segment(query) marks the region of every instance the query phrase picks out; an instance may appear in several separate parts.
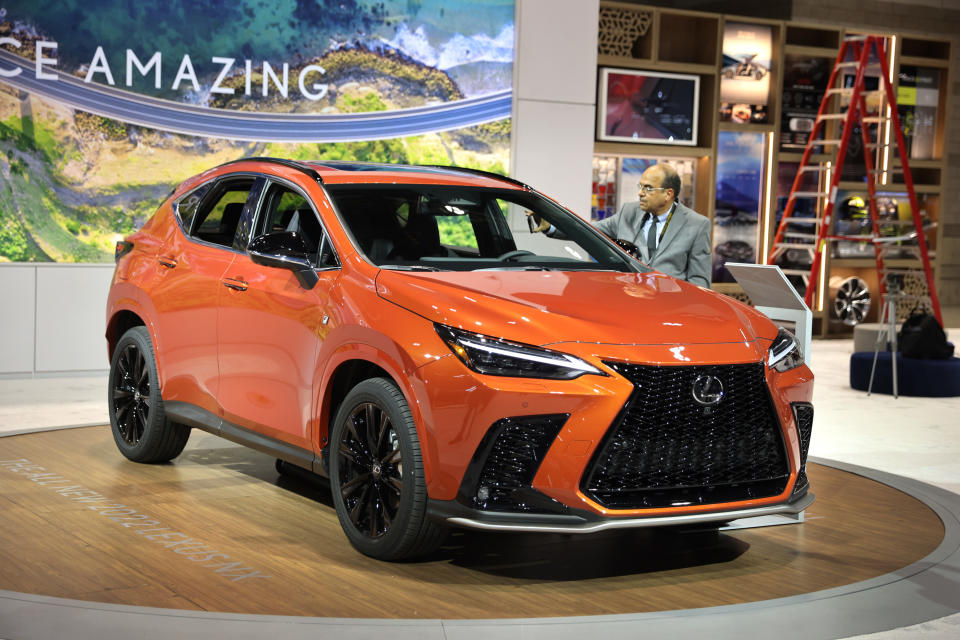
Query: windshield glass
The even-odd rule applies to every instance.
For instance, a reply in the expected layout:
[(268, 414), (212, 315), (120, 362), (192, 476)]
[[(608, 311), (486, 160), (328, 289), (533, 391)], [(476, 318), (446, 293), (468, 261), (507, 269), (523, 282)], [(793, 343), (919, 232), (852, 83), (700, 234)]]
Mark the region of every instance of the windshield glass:
[[(358, 248), (372, 263), (384, 268), (433, 271), (494, 269), (535, 270), (595, 270), (632, 272), (646, 268), (629, 258), (589, 225), (548, 199), (529, 191), (469, 187), (465, 186), (334, 184), (325, 186)], [(553, 224), (551, 236), (531, 230), (528, 218)]]

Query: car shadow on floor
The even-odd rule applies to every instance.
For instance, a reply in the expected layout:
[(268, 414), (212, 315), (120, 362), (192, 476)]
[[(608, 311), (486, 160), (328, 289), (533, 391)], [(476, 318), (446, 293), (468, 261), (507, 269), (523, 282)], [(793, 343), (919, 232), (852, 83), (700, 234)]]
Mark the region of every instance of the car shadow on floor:
[[(427, 557), (411, 561), (405, 564), (443, 563), (495, 576), (540, 581), (570, 581), (662, 572), (733, 562), (751, 547), (742, 540), (709, 528), (659, 528), (616, 530), (589, 534), (513, 533), (453, 529), (441, 549)], [(270, 484), (333, 510), (329, 481), (321, 476), (288, 464), (283, 465), (283, 473), (278, 472), (274, 458), (242, 446), (229, 445), (221, 447), (187, 449), (177, 461), (182, 464), (217, 465)]]
[(494, 533), (475, 531), (453, 531), (441, 552), (455, 565), (497, 576), (542, 581), (573, 581), (662, 572), (732, 562), (750, 549), (748, 543), (713, 529), (635, 529), (571, 535), (530, 533)]

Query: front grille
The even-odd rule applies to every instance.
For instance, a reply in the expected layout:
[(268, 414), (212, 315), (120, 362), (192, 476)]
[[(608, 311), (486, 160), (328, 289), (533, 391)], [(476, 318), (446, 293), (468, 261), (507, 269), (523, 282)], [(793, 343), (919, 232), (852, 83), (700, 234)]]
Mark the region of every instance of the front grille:
[[(709, 504), (774, 496), (784, 492), (790, 471), (779, 422), (767, 389), (762, 362), (751, 364), (664, 367), (607, 362), (609, 366), (632, 382), (635, 389), (594, 455), (581, 484), (582, 491), (604, 507), (622, 509), (649, 508)], [(714, 376), (723, 384), (724, 396), (715, 406), (704, 406), (693, 399), (693, 383), (701, 376)]]
[(800, 468), (793, 492), (795, 494), (801, 491), (807, 487), (809, 483), (806, 472), (806, 464), (813, 424), (813, 406), (808, 403), (794, 403), (791, 405), (794, 412), (800, 447)]
[(461, 484), (460, 497), (461, 501), (476, 509), (496, 511), (514, 511), (533, 512), (554, 511), (561, 506), (550, 498), (532, 489), (531, 483), (546, 453), (569, 416), (568, 414), (556, 414), (503, 418), (492, 425), (478, 447)]

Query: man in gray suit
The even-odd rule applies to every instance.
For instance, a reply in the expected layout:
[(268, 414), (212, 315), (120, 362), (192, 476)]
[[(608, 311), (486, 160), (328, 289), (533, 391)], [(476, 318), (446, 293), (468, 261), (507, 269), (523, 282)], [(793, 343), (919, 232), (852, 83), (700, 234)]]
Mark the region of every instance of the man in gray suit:
[[(624, 204), (617, 214), (594, 223), (595, 227), (615, 240), (623, 240), (636, 246), (640, 254), (640, 259), (654, 269), (704, 287), (709, 287), (711, 262), (710, 223), (708, 219), (681, 204), (677, 199), (681, 186), (681, 180), (675, 169), (668, 164), (658, 164), (648, 168), (641, 176), (638, 201)], [(561, 238), (562, 234), (555, 231), (548, 222), (542, 221), (536, 229), (552, 237)]]

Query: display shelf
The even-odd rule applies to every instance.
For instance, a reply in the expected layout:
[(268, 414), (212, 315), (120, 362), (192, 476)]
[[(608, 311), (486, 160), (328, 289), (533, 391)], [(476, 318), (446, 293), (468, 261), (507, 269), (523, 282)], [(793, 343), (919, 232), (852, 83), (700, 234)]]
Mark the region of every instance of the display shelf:
[(629, 58), (607, 55), (598, 55), (598, 67), (617, 67), (640, 70), (653, 70), (661, 72), (689, 73), (704, 76), (712, 76), (716, 74), (716, 67), (712, 64), (702, 64), (679, 62), (669, 62), (663, 61), (655, 63), (651, 60)]
[(595, 154), (607, 154), (629, 156), (666, 156), (697, 157), (713, 155), (713, 147), (695, 146), (697, 147), (648, 144), (641, 144), (622, 142), (596, 141), (594, 145)]
[(799, 55), (813, 57), (819, 57), (835, 59), (838, 52), (838, 48), (826, 48), (805, 46), (797, 45), (785, 44), (784, 49), (784, 53), (790, 55)]
[(948, 69), (950, 66), (950, 60), (913, 56), (901, 56), (899, 60), (901, 65), (910, 65), (928, 67), (934, 67)]
[[(908, 160), (911, 171), (915, 171), (918, 169), (936, 169), (941, 170), (945, 169), (947, 165), (946, 160), (942, 158), (924, 159), (914, 159), (910, 158)], [(891, 167), (900, 167), (901, 163), (899, 157), (894, 157), (891, 162)]]
[[(777, 162), (789, 162), (798, 163), (802, 160), (803, 154), (802, 152), (793, 152), (781, 151), (776, 154)], [(832, 156), (825, 154), (811, 154), (809, 161), (810, 164), (832, 161)]]
[[(759, 252), (771, 242), (777, 228), (777, 210), (787, 194), (780, 194), (782, 182), (793, 182), (788, 164), (799, 164), (804, 149), (790, 146), (781, 151), (781, 144), (798, 145), (804, 141), (794, 134), (803, 129), (783, 128), (787, 118), (806, 118), (807, 104), (799, 101), (795, 92), (791, 96), (788, 109), (784, 91), (795, 91), (795, 86), (784, 87), (789, 73), (791, 83), (802, 85), (805, 80), (819, 78), (824, 64), (828, 76), (846, 34), (866, 33), (862, 27), (804, 23), (658, 7), (601, 2), (601, 6), (627, 7), (649, 13), (650, 32), (631, 49), (629, 57), (599, 55), (598, 65), (669, 72), (697, 74), (701, 78), (697, 145), (693, 147), (600, 142), (595, 143), (595, 152), (637, 157), (670, 156), (697, 159), (696, 209), (713, 220), (717, 210), (718, 133), (727, 132), (766, 134), (772, 139), (773, 156), (766, 156), (756, 246)], [(932, 126), (926, 113), (927, 140), (920, 147), (921, 158), (908, 160), (923, 220), (939, 221), (940, 202), (945, 196), (947, 173), (946, 144), (951, 107), (950, 94), (957, 81), (952, 74), (953, 41), (943, 37), (891, 32), (881, 35), (896, 36), (892, 53), (893, 87), (902, 106), (912, 104), (899, 98), (915, 87), (937, 88), (938, 99), (917, 95), (926, 107), (937, 106)], [(724, 26), (730, 23), (771, 26), (770, 80), (766, 123), (724, 121), (721, 114)], [(873, 258), (834, 258), (829, 251), (823, 260), (823, 300), (814, 302), (824, 309), (814, 314), (822, 337), (852, 330), (832, 317), (830, 280), (852, 273), (875, 274), (876, 263)], [(905, 192), (906, 187), (896, 150), (889, 159), (887, 185), (877, 185), (877, 192)], [(901, 67), (935, 69), (940, 74), (925, 74), (926, 86), (919, 81), (902, 87)], [(932, 267), (939, 280), (935, 252), (943, 234), (943, 224), (927, 232)], [(865, 180), (843, 180), (838, 188), (866, 194), (868, 190)], [(837, 163), (830, 147), (826, 153), (811, 154), (809, 163)], [(714, 283), (715, 290), (737, 292), (739, 287), (725, 283)], [(912, 154), (918, 149), (909, 137), (906, 142)], [(876, 275), (863, 277), (876, 288)], [(909, 262), (888, 260), (888, 264), (906, 266)], [(811, 60), (806, 77), (803, 57)], [(848, 169), (854, 168), (849, 159), (844, 162)], [(817, 96), (814, 112), (822, 96)], [(792, 143), (787, 131), (794, 132)], [(826, 138), (837, 137), (828, 131)], [(896, 193), (888, 197), (901, 199)]]
[(700, 88), (701, 100), (698, 118), (699, 138), (697, 143), (701, 146), (715, 147), (717, 127), (717, 117), (719, 93), (719, 82), (715, 74), (701, 76)]
[[(944, 188), (939, 184), (919, 184), (915, 182), (914, 187), (915, 194), (939, 194)], [(907, 194), (906, 185), (902, 183), (890, 183), (881, 187), (877, 186), (878, 191), (889, 192), (897, 192)], [(865, 182), (863, 187), (865, 189)]]
[(811, 25), (793, 24), (786, 24), (785, 43), (787, 47), (838, 51), (840, 44), (842, 32), (838, 29)]
[(920, 58), (928, 60), (950, 61), (950, 53), (951, 45), (949, 41), (938, 39), (932, 39), (915, 36), (905, 36), (901, 38), (900, 47), (900, 55), (904, 57), (913, 58)]
[[(942, 172), (941, 167), (917, 166), (912, 159), (909, 163), (912, 177), (915, 187), (923, 185), (935, 186), (939, 190), (941, 182)], [(903, 172), (899, 162), (888, 168), (888, 181), (892, 184), (903, 184)]]
[(776, 130), (776, 125), (769, 123), (746, 123), (718, 122), (719, 131), (751, 132), (762, 133), (774, 133)]
[(627, 58), (611, 55), (598, 54), (598, 66), (603, 67), (617, 67), (641, 70), (646, 70), (656, 67), (652, 59), (632, 58)]
[(659, 32), (671, 36), (659, 39), (657, 51), (657, 61), (667, 63), (688, 63), (700, 65), (710, 65), (712, 74), (716, 72), (716, 66), (719, 62), (720, 16), (715, 15), (682, 11), (664, 10), (659, 13)]
[[(866, 192), (868, 188), (866, 181), (842, 181), (838, 183), (839, 190), (856, 191), (861, 191)], [(940, 184), (920, 184), (915, 182), (914, 189), (917, 194), (936, 194), (941, 192), (942, 188)], [(907, 194), (906, 185), (902, 183), (889, 183), (885, 185), (877, 185), (876, 190), (880, 192), (902, 193)]]
[[(832, 260), (832, 266), (836, 268), (869, 269), (876, 269), (876, 262), (874, 258), (850, 258), (834, 257)], [(916, 260), (906, 259), (893, 259), (884, 259), (884, 264), (891, 268), (901, 268), (914, 267), (918, 264)]]

